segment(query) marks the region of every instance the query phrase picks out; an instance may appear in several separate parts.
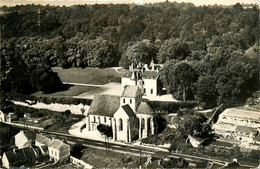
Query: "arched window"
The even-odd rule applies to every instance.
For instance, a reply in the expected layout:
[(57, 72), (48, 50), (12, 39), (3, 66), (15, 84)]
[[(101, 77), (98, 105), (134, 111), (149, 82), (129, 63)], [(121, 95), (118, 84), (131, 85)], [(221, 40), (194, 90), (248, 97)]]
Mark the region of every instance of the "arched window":
[(104, 117), (104, 123), (106, 123), (106, 117)]
[(121, 118), (119, 120), (119, 131), (122, 131), (123, 129), (123, 122)]
[(153, 94), (153, 89), (151, 89), (151, 94)]
[(130, 104), (132, 104), (132, 99), (130, 99)]
[(96, 121), (96, 119), (94, 115), (94, 124)]
[(125, 103), (125, 99), (123, 99), (123, 103)]
[(98, 117), (98, 122), (100, 125), (100, 117)]

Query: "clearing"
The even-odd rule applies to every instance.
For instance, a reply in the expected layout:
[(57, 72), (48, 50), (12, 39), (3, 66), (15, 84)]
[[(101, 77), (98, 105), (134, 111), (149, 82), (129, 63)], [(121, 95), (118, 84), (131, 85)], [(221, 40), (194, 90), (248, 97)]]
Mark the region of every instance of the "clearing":
[(80, 83), (87, 84), (94, 84), (99, 85), (106, 84), (112, 82), (116, 82), (120, 83), (121, 82), (121, 78), (123, 75), (123, 73), (115, 71), (118, 69), (112, 68), (107, 68), (103, 69), (99, 68), (83, 68), (85, 69), (77, 68), (63, 69), (59, 67), (54, 67), (51, 69), (55, 72), (57, 72), (62, 82)]

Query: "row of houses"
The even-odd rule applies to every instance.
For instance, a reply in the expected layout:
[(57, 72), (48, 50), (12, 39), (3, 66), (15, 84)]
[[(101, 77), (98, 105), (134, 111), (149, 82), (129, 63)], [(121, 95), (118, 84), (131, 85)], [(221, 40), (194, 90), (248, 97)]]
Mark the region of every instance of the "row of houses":
[(32, 163), (37, 160), (40, 161), (46, 159), (46, 158), (55, 163), (60, 162), (62, 162), (68, 160), (70, 155), (70, 146), (62, 141), (57, 139), (52, 139), (38, 133), (37, 133), (30, 131), (20, 131), (19, 133), (15, 135), (15, 144), (16, 148), (12, 150), (4, 152), (3, 154), (2, 161), (2, 165), (7, 168), (9, 168), (12, 166), (20, 166), (26, 164)]
[(232, 142), (236, 145), (247, 149), (252, 149), (259, 150), (260, 144), (260, 112), (254, 111), (245, 110), (236, 108), (229, 108), (220, 114), (217, 123), (214, 124), (212, 128), (213, 128), (214, 132), (222, 138), (223, 138)]

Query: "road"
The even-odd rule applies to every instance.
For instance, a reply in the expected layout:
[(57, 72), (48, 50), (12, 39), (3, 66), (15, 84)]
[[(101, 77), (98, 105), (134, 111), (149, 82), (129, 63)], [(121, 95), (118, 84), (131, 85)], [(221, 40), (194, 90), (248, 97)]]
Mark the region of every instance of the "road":
[[(224, 164), (225, 164), (231, 161), (228, 161), (218, 160), (211, 158), (207, 158), (196, 156), (180, 153), (169, 152), (166, 148), (164, 149), (160, 148), (160, 151), (158, 148), (139, 145), (136, 145), (121, 143), (110, 142), (108, 143), (104, 141), (93, 140), (84, 138), (82, 138), (63, 133), (47, 131), (42, 130), (38, 130), (39, 132), (51, 137), (54, 137), (60, 139), (65, 139), (70, 143), (80, 143), (84, 145), (84, 146), (102, 149), (106, 150), (106, 149), (123, 153), (129, 153), (135, 155), (149, 156), (166, 157), (179, 158), (183, 158), (189, 162), (200, 162), (198, 161), (214, 162)], [(242, 165), (245, 167), (254, 168), (255, 166)], [(15, 126), (20, 128), (23, 126)]]

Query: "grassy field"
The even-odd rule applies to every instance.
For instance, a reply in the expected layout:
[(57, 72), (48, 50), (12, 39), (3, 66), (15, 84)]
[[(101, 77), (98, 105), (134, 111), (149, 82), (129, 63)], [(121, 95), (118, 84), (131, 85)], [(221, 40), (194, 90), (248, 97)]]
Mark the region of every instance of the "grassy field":
[(31, 95), (36, 96), (53, 96), (68, 97), (77, 96), (83, 93), (88, 92), (95, 92), (97, 93), (103, 91), (103, 89), (99, 87), (95, 87), (81, 86), (75, 86), (73, 85), (64, 90), (58, 92), (47, 94), (44, 93), (40, 91), (36, 92)]
[(114, 70), (115, 69), (108, 68), (104, 69), (94, 68), (83, 68), (85, 69), (77, 68), (63, 69), (59, 67), (54, 67), (51, 69), (55, 72), (57, 72), (62, 82), (82, 83), (87, 84), (95, 84), (99, 85), (106, 84), (110, 82), (120, 82), (123, 75), (123, 73), (119, 73)]
[[(96, 168), (137, 168), (139, 167), (139, 163), (140, 161), (139, 156), (137, 156), (121, 153), (112, 151), (108, 151), (108, 154), (106, 154), (106, 151), (101, 149), (97, 149), (89, 147), (83, 150), (84, 152), (82, 157), (81, 158), (82, 160)], [(146, 161), (147, 157), (142, 156), (141, 159), (141, 165), (143, 165)]]

